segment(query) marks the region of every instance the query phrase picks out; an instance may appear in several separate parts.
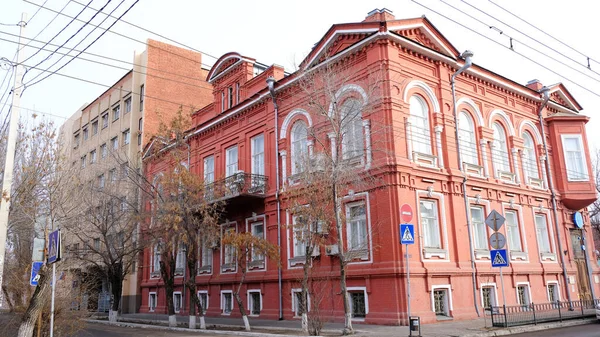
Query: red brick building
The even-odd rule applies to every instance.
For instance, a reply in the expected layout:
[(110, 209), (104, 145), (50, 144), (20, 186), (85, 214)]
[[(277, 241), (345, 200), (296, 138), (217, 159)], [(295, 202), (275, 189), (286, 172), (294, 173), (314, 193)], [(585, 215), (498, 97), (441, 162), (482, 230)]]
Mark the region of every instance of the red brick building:
[[(293, 181), (297, 151), (319, 152), (315, 140), (306, 136), (306, 129), (315, 126), (310, 103), (299, 95), (298, 83), (302, 75), (332, 62), (354, 74), (350, 81), (336, 91), (337, 105), (352, 99), (366, 106), (370, 70), (381, 70), (383, 82), (379, 99), (370, 110), (359, 113), (350, 139), (324, 139), (357, 152), (356, 173), (378, 176), (377, 185), (355, 190), (339, 198), (347, 220), (356, 230), (345, 230), (346, 248), (351, 249), (353, 240), (365, 242), (366, 248), (361, 257), (348, 262), (348, 288), (354, 319), (368, 323), (406, 324), (407, 301), (404, 249), (399, 243), (400, 208), (403, 203), (412, 206), (416, 243), (409, 248), (411, 280), (411, 313), (429, 322), (442, 318), (466, 319), (476, 317), (483, 306), (502, 305), (499, 270), (491, 267), (489, 237), (492, 232), (484, 223), (485, 216), (495, 209), (507, 219), (500, 231), (506, 236), (510, 266), (503, 269), (507, 305), (593, 297), (600, 290), (598, 266), (586, 262), (587, 252), (581, 249), (584, 240), (592, 241), (586, 208), (596, 197), (585, 127), (588, 118), (578, 114), (581, 108), (562, 83), (545, 88), (536, 80), (523, 86), (475, 64), (471, 64), (426, 18), (396, 20), (388, 10), (373, 10), (363, 22), (333, 25), (309, 53), (298, 72), (288, 75), (278, 65), (268, 66), (234, 52), (223, 55), (208, 73), (207, 81), (213, 85), (214, 102), (196, 112), (187, 137), (191, 150), (191, 169), (210, 183), (234, 175), (262, 183), (229, 198), (222, 226), (255, 233), (275, 243), (281, 242), (281, 275), (272, 260), (252, 265), (243, 294), (249, 309), (261, 318), (296, 318), (300, 251), (289, 226), (294, 220), (283, 199), (277, 217), (276, 180), (279, 172), (282, 196)], [(238, 314), (230, 294), (239, 274), (221, 247), (203, 251), (200, 275), (195, 276), (209, 316)], [(143, 312), (166, 312), (164, 291), (155, 269), (157, 256), (148, 248), (143, 263), (141, 290)], [(325, 288), (332, 293), (320, 306), (324, 316), (340, 320), (343, 316), (336, 258), (322, 249), (313, 267), (333, 276)], [(150, 179), (168, 167), (159, 157), (145, 157), (145, 173)], [(186, 314), (189, 298), (183, 295), (180, 278), (177, 292), (182, 314)], [(394, 132), (374, 133), (374, 124), (382, 122)], [(266, 80), (273, 76), (276, 110)], [(459, 68), (463, 70), (455, 79), (455, 101), (451, 81)], [(583, 223), (574, 223), (574, 213), (583, 214)]]

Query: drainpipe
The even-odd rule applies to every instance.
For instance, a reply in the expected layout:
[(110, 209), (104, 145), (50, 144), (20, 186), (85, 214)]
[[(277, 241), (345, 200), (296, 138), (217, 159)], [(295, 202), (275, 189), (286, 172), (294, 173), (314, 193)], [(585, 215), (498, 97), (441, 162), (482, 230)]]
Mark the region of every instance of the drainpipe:
[[(268, 85), (268, 87), (274, 106), (274, 123), (276, 162), (275, 161), (276, 175), (276, 188), (275, 192), (277, 212), (277, 242), (280, 259), (281, 257), (281, 222), (280, 215), (281, 211), (280, 206), (280, 198), (279, 194), (280, 186), (279, 152), (278, 139), (278, 107), (275, 95), (274, 84), (276, 80), (272, 77), (268, 77), (266, 81)], [(283, 320), (282, 286), (282, 268), (280, 263), (278, 269), (278, 283), (279, 305), (279, 320)]]
[(462, 188), (465, 210), (467, 227), (469, 240), (469, 246), (471, 263), (472, 275), (473, 297), (474, 307), (479, 318), (480, 316), (479, 308), (477, 298), (477, 290), (476, 275), (474, 250), (471, 229), (471, 223), (469, 207), (466, 183), (467, 185), (467, 175), (464, 169), (461, 156), (460, 147), (458, 125), (458, 119), (456, 98), (455, 85), (455, 78), (472, 65), (473, 52), (467, 50), (461, 54), (461, 58), (465, 60), (464, 65), (453, 74), (450, 81), (452, 93), (453, 107), (453, 114), (455, 126), (455, 134), (457, 153), (459, 167), (463, 175)]
[[(546, 174), (547, 172), (548, 187), (551, 193), (552, 209), (554, 220), (555, 231), (558, 243), (558, 254), (560, 258), (563, 275), (565, 290), (570, 307), (571, 305), (571, 296), (568, 287), (568, 279), (562, 245), (559, 222), (558, 221), (557, 206), (556, 197), (551, 169), (548, 157), (546, 157), (545, 164)], [(548, 156), (548, 150), (546, 139), (545, 127), (542, 112), (549, 100), (549, 90), (546, 86), (541, 89), (544, 99), (538, 111), (539, 122), (541, 127), (542, 139), (545, 154)]]

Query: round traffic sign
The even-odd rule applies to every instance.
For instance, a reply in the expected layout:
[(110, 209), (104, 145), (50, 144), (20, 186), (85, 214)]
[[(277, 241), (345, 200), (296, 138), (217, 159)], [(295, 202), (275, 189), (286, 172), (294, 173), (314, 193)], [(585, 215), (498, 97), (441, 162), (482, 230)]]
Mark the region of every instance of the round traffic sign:
[(502, 233), (496, 232), (490, 236), (489, 241), (491, 247), (496, 250), (505, 248), (506, 243), (506, 238)]
[(410, 223), (413, 217), (413, 211), (411, 206), (407, 204), (403, 204), (400, 209), (400, 213), (401, 217), (403, 223)]

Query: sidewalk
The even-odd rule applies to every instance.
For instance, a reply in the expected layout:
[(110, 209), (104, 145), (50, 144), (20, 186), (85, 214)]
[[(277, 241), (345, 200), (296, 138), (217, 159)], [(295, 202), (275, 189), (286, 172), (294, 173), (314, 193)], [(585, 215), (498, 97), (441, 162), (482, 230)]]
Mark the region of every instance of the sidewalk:
[[(482, 318), (474, 320), (452, 321), (422, 325), (421, 333), (423, 337), (447, 337), (498, 336), (577, 325), (587, 324), (597, 322), (596, 318), (584, 319), (576, 319), (562, 322), (556, 322), (507, 328), (491, 328), (491, 320)], [(387, 326), (375, 325), (353, 324), (357, 336), (409, 336), (409, 331), (407, 326)], [(301, 323), (297, 320), (285, 320), (281, 321), (250, 318), (250, 323), (253, 328), (264, 331), (271, 331), (275, 333), (285, 331), (292, 331), (299, 332)], [(124, 322), (141, 324), (168, 325), (168, 316), (164, 314), (123, 314), (119, 322)], [(243, 325), (241, 318), (216, 317), (206, 317), (207, 326), (231, 327), (238, 331)], [(322, 334), (329, 335), (336, 334), (342, 330), (343, 323), (326, 323)], [(188, 316), (177, 316), (178, 325), (187, 327)]]

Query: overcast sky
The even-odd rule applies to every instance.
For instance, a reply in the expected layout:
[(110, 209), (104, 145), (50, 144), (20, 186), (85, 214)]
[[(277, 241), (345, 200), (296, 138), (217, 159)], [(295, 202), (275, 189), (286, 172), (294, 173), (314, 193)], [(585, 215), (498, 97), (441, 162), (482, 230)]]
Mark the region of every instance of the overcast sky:
[[(597, 41), (600, 23), (592, 2), (583, 0), (561, 1), (556, 0), (534, 1), (493, 0), (504, 8), (573, 48), (573, 50), (523, 22), (488, 1), (480, 0), (417, 0), (422, 4), (464, 25), (467, 29), (409, 0), (385, 1), (256, 1), (140, 0), (122, 19), (204, 52), (203, 63), (210, 65), (225, 52), (236, 51), (266, 64), (280, 64), (291, 72), (333, 23), (361, 22), (370, 10), (384, 7), (393, 11), (397, 19), (426, 16), (459, 51), (469, 49), (475, 52), (474, 63), (523, 84), (535, 78), (548, 85), (562, 81), (584, 108), (583, 113), (593, 118), (588, 124), (588, 141), (596, 148), (600, 148), (600, 118), (594, 116), (600, 104), (600, 62), (600, 45)], [(26, 89), (20, 106), (66, 117), (70, 116), (83, 104), (91, 101), (104, 91), (104, 87), (60, 76), (55, 75)], [(127, 71), (76, 59), (59, 72), (110, 86)], [(146, 47), (142, 44), (108, 32), (87, 51), (131, 62), (135, 50), (140, 51)], [(18, 34), (18, 27), (1, 25), (18, 23), (22, 11), (31, 17), (39, 7), (21, 0), (4, 0), (0, 16), (0, 38), (16, 41), (16, 37), (3, 33)], [(56, 14), (42, 8), (27, 25), (26, 36), (32, 38), (39, 33), (38, 40), (47, 41), (56, 35), (71, 19), (60, 16), (48, 25)], [(27, 0), (58, 11), (66, 5), (64, 13), (75, 16), (84, 7), (70, 0)], [(141, 41), (147, 38), (163, 39), (123, 23), (119, 22), (110, 30)], [(110, 1), (103, 12), (109, 12), (122, 2), (114, 13), (118, 16), (136, 0), (92, 0), (90, 7), (98, 9)], [(84, 24), (75, 21), (52, 42), (61, 44)], [(0, 40), (0, 57), (13, 58), (16, 50), (16, 44)], [(50, 53), (41, 52), (24, 63), (32, 67)], [(80, 41), (93, 27), (87, 27), (66, 46), (72, 46)], [(97, 28), (77, 49), (81, 49), (102, 32)], [(128, 68), (126, 64), (86, 55), (81, 56)], [(529, 48), (534, 48), (567, 64), (568, 68)], [(79, 18), (87, 20), (96, 12), (88, 8)], [(45, 69), (61, 57), (56, 55), (42, 64)], [(555, 72), (550, 71), (520, 56), (516, 52), (523, 54)], [(39, 73), (32, 69), (25, 78), (30, 81)], [(549, 49), (533, 41), (522, 33), (538, 40), (554, 50)], [(32, 55), (37, 49), (27, 47), (25, 57)], [(469, 28), (500, 43), (496, 44), (473, 32)], [(507, 48), (510, 44), (509, 37), (513, 37), (514, 52)], [(99, 14), (92, 22), (98, 23), (105, 17)], [(114, 21), (110, 18), (100, 26), (107, 27)], [(7, 71), (0, 69), (0, 83)], [(591, 58), (591, 70), (587, 69), (587, 57)], [(70, 59), (65, 57), (53, 69)], [(469, 18), (466, 14), (474, 16), (481, 22)], [(461, 13), (448, 5), (456, 7), (467, 14)], [(74, 0), (86, 4), (91, 0)], [(54, 117), (59, 124), (65, 119)], [(0, 95), (4, 92), (5, 84), (0, 90)], [(30, 45), (40, 47), (39, 42)], [(573, 60), (562, 57), (559, 52)]]

